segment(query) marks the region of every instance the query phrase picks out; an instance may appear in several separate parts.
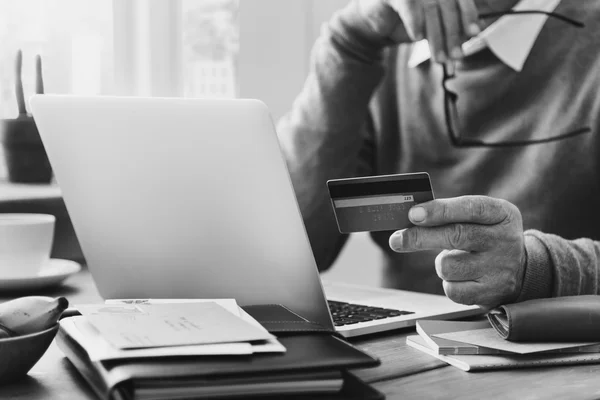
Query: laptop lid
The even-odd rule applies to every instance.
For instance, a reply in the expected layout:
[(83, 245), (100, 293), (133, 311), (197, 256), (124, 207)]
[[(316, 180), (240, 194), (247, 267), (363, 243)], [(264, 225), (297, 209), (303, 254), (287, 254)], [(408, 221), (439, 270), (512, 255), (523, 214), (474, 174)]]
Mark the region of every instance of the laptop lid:
[(309, 320), (333, 327), (314, 258), (268, 109), (257, 100), (222, 100), (167, 98), (87, 97), (59, 95), (37, 95), (31, 98), (31, 108), (91, 273), (102, 298), (236, 298), (240, 305), (281, 303)]

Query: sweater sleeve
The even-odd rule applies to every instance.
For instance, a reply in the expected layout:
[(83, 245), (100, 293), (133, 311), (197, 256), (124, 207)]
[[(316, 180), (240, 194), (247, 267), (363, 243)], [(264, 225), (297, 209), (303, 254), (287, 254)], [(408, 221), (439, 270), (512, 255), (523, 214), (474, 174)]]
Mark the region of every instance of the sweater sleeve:
[(372, 131), (368, 109), (371, 97), (383, 75), (382, 57), (384, 45), (370, 42), (356, 34), (352, 29), (351, 18), (357, 18), (355, 6), (351, 4), (333, 16), (329, 24), (324, 26), (322, 33), (312, 50), (309, 75), (301, 92), (294, 102), (292, 108), (279, 122), (277, 128), (281, 148), (285, 158), (318, 267), (323, 270), (329, 267), (337, 256), (347, 237), (339, 233), (329, 199), (326, 181), (331, 179), (370, 174), (373, 170)]
[(527, 262), (522, 291), (517, 301), (523, 301), (535, 298), (566, 296), (590, 294), (600, 294), (600, 242), (587, 239), (567, 240), (555, 235), (543, 233), (535, 230), (529, 230), (524, 233), (527, 253)]

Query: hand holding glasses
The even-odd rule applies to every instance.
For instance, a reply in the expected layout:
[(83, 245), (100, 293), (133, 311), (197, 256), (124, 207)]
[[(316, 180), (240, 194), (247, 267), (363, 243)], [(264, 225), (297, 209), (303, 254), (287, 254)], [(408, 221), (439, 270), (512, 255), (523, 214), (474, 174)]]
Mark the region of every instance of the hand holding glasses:
[[(590, 126), (585, 126), (566, 133), (541, 139), (524, 140), (493, 142), (485, 142), (478, 139), (460, 137), (461, 128), (457, 108), (458, 94), (448, 89), (447, 82), (455, 77), (454, 61), (450, 60), (442, 64), (443, 68), (443, 75), (442, 84), (444, 92), (444, 108), (447, 130), (452, 144), (456, 147), (492, 147), (496, 148), (505, 147), (512, 147), (532, 145), (546, 143), (566, 139), (575, 136), (591, 132)], [(511, 10), (504, 12), (498, 12), (479, 15), (481, 19), (492, 18), (505, 15), (538, 14), (544, 14), (550, 17), (556, 18), (577, 28), (583, 28), (584, 24), (557, 13), (534, 10)]]

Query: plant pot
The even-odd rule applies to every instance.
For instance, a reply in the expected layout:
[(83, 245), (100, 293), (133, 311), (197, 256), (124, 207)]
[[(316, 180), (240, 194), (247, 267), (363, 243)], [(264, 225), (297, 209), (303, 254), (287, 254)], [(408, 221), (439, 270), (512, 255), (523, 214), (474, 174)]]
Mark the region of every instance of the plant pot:
[(20, 116), (15, 119), (8, 119), (0, 120), (0, 141), (3, 147), (5, 155), (9, 181), (16, 183), (50, 183), (52, 179), (52, 169), (40, 136), (34, 120), (31, 116)]

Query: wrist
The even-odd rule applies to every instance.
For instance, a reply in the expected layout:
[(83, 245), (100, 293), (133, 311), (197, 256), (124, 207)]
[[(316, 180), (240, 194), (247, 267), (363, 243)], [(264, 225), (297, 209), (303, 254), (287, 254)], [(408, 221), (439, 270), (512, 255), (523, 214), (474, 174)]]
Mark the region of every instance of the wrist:
[(549, 253), (545, 245), (536, 235), (537, 231), (528, 231), (524, 233), (525, 251), (524, 270), (522, 276), (522, 283), (520, 292), (515, 302), (520, 302), (532, 299), (551, 297), (552, 293), (553, 276), (552, 261)]

